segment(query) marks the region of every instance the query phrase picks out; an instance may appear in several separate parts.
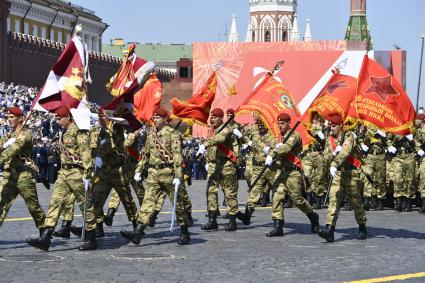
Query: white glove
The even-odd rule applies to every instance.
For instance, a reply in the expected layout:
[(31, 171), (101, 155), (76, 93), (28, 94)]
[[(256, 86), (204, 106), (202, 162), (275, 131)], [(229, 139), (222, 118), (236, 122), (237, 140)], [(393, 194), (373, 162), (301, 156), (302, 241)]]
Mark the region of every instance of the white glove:
[(406, 135), (406, 137), (409, 141), (413, 141), (413, 134), (408, 134), (410, 135)]
[(100, 142), (100, 144), (101, 146), (105, 144), (107, 141), (106, 139), (102, 139)]
[(90, 184), (90, 179), (83, 179), (83, 183), (85, 187), (86, 190), (86, 186), (87, 188)]
[(100, 169), (102, 167), (103, 163), (102, 159), (100, 157), (96, 156), (95, 159), (95, 168), (99, 168)]
[(326, 139), (325, 138), (325, 137), (322, 131), (320, 131), (315, 134), (322, 140)]
[(3, 145), (4, 150), (5, 149), (12, 145), (16, 140), (16, 138), (12, 138), (8, 139)]
[(281, 143), (276, 144), (275, 148), (277, 149), (281, 147), (282, 145), (283, 147), (283, 143), (279, 142)]
[(253, 142), (251, 140), (248, 142), (248, 146), (252, 147)]
[(180, 182), (181, 183), (179, 178), (174, 178), (172, 183), (175, 187), (178, 186), (176, 187), (180, 186)]
[(196, 156), (201, 155), (203, 155), (204, 154), (206, 150), (205, 145), (201, 144), (199, 147), (198, 152), (197, 150)]
[(265, 162), (265, 166), (269, 166), (273, 163), (273, 159), (272, 156), (268, 155), (266, 158)]
[(336, 176), (337, 168), (335, 167), (330, 167), (330, 175), (331, 173), (332, 177), (335, 177)]
[(382, 137), (385, 138), (386, 136), (385, 132), (381, 131), (382, 130), (377, 130), (376, 133)]
[(205, 165), (205, 169), (208, 173), (208, 168), (209, 168), (208, 164)]
[(134, 177), (134, 180), (137, 182), (141, 181), (142, 177), (141, 179), (141, 173), (139, 172), (137, 172)]
[(339, 144), (335, 149), (333, 153), (333, 156), (336, 156), (342, 149), (342, 148)]
[(397, 152), (397, 148), (393, 147), (395, 146), (392, 146), (388, 147), (388, 152), (393, 153), (391, 154), (395, 154)]
[(369, 149), (370, 148), (363, 143), (360, 143), (362, 144), (360, 145), (362, 149), (364, 152), (368, 152)]
[(267, 146), (263, 148), (264, 155), (265, 153), (267, 155), (269, 153), (270, 149), (271, 148)]
[(248, 144), (244, 144), (242, 145), (242, 149), (246, 150), (244, 149), (248, 148)]
[(242, 134), (236, 127), (233, 131), (233, 134), (239, 138), (239, 139), (242, 138), (243, 135)]
[(424, 157), (425, 152), (421, 149), (417, 152), (418, 155), (422, 157), (423, 155)]

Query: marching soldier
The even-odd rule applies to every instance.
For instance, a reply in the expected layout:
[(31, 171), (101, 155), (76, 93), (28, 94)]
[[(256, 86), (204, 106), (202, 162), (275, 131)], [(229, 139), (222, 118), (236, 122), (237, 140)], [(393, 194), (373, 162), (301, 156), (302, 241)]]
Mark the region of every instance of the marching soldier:
[(418, 171), (419, 175), (418, 186), (418, 191), (419, 191), (422, 203), (421, 202), (421, 207), (418, 213), (425, 214), (425, 162), (422, 160), (425, 155), (424, 149), (425, 147), (425, 114), (417, 114), (415, 123), (416, 127), (416, 135), (415, 140), (417, 153), (418, 163)]
[(207, 206), (209, 221), (200, 228), (203, 230), (209, 230), (218, 229), (218, 225), (216, 220), (218, 207), (217, 202), (219, 185), (222, 185), (225, 196), (227, 202), (229, 218), (229, 222), (225, 231), (234, 231), (237, 229), (236, 218), (245, 219), (245, 216), (238, 209), (238, 202), (237, 198), (238, 182), (236, 172), (236, 164), (238, 160), (233, 147), (235, 145), (233, 134), (241, 138), (243, 134), (237, 129), (233, 129), (229, 126), (222, 129), (224, 113), (222, 109), (216, 108), (211, 111), (210, 122), (212, 127), (209, 134), (210, 139), (206, 141), (206, 145), (200, 145), (198, 152), (202, 154), (206, 152), (206, 156), (208, 163), (207, 200)]
[(91, 201), (92, 197), (89, 189), (88, 203), (84, 203), (84, 183), (88, 183), (91, 177), (92, 166), (88, 135), (86, 131), (79, 130), (72, 118), (70, 111), (67, 107), (62, 106), (55, 110), (59, 125), (65, 130), (60, 138), (59, 144), (61, 153), (61, 166), (52, 196), (50, 201), (48, 213), (43, 226), (44, 230), (40, 238), (31, 239), (27, 239), (28, 244), (34, 247), (47, 251), (50, 247), (52, 234), (62, 210), (61, 204), (66, 197), (72, 192), (83, 213), (85, 204), (86, 206), (87, 215), (86, 222), (86, 238), (84, 244), (78, 248), (80, 251), (97, 249), (97, 244), (95, 236), (96, 220), (93, 207)]
[(0, 185), (0, 226), (2, 225), (13, 202), (19, 194), (23, 198), (34, 221), (37, 228), (40, 229), (40, 235), (42, 232), (42, 228), (45, 218), (45, 214), (39, 202), (36, 187), (36, 183), (33, 174), (35, 169), (31, 156), (33, 144), (31, 133), (23, 128), (23, 118), (24, 114), (20, 108), (14, 107), (7, 108), (7, 122), (14, 132), (4, 135), (0, 140), (0, 166), (4, 167), (3, 179)]
[(95, 158), (97, 167), (93, 181), (93, 205), (97, 218), (96, 237), (104, 237), (103, 224), (104, 215), (103, 212), (103, 207), (110, 193), (112, 188), (114, 188), (123, 204), (129, 220), (136, 226), (137, 214), (137, 208), (132, 196), (126, 171), (125, 161), (127, 158), (124, 147), (124, 132), (123, 127), (106, 117), (103, 112), (99, 112), (99, 120), (102, 126), (99, 136), (100, 143), (98, 146), (97, 154)]
[(275, 190), (272, 202), (272, 218), (274, 222), (274, 227), (266, 236), (270, 237), (279, 236), (283, 236), (284, 210), (284, 203), (286, 193), (292, 198), (293, 202), (308, 218), (311, 224), (311, 232), (316, 233), (319, 227), (319, 215), (315, 213), (309, 203), (302, 195), (302, 187), (303, 187), (301, 171), (301, 162), (298, 157), (302, 149), (302, 142), (301, 137), (295, 130), (283, 144), (282, 142), (290, 132), (290, 127), (291, 117), (286, 113), (280, 113), (277, 118), (281, 134), (276, 145), (274, 150), (270, 152), (265, 161), (265, 166), (271, 166), (275, 159), (277, 168), (274, 180), (274, 186)]
[(62, 207), (63, 207), (61, 215), (63, 220), (62, 219), (62, 223), (61, 228), (53, 233), (53, 236), (58, 237), (69, 239), (70, 238), (71, 226), (73, 220), (74, 214), (74, 207), (75, 197), (73, 193), (72, 192), (68, 194), (68, 196), (63, 200)]
[[(174, 186), (180, 186), (182, 178), (182, 149), (180, 135), (167, 124), (166, 121), (169, 115), (167, 111), (158, 107), (152, 117), (154, 125), (151, 129), (148, 135), (142, 157), (138, 164), (136, 171), (135, 180), (140, 182), (142, 169), (149, 163), (147, 182), (145, 195), (142, 206), (139, 213), (136, 230), (132, 231), (122, 230), (121, 235), (135, 244), (139, 244), (153, 212), (160, 192), (166, 192), (172, 204), (174, 197)], [(184, 211), (181, 206), (181, 202), (177, 201), (176, 213), (177, 219), (181, 226), (181, 233), (178, 245), (186, 245), (191, 241), (188, 229), (188, 225), (185, 221)]]
[(327, 213), (326, 226), (326, 230), (319, 230), (318, 235), (330, 242), (334, 242), (334, 232), (341, 204), (346, 194), (355, 213), (355, 217), (359, 227), (358, 240), (365, 240), (367, 235), (366, 224), (366, 215), (362, 203), (361, 195), (358, 189), (359, 177), (358, 167), (360, 166), (360, 161), (356, 158), (359, 154), (356, 144), (356, 138), (353, 132), (342, 132), (343, 119), (336, 114), (328, 118), (331, 128), (331, 134), (326, 151), (331, 152), (334, 157), (331, 163), (330, 171), (332, 183), (329, 194), (329, 204)]

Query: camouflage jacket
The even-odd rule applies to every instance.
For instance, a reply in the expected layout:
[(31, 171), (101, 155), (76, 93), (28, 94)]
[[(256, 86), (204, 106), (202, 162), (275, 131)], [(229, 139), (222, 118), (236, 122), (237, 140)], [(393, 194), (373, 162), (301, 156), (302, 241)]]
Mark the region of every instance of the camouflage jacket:
[(260, 131), (256, 130), (253, 134), (252, 139), (252, 144), (254, 159), (257, 164), (261, 163), (263, 166), (267, 156), (268, 155), (264, 153), (264, 147), (270, 147), (270, 151), (274, 149), (276, 144), (276, 139), (271, 132), (266, 130), (267, 131), (265, 134), (261, 135)]
[(230, 150), (237, 156), (237, 151), (236, 153), (237, 148), (234, 148), (235, 142), (235, 138), (233, 134), (233, 128), (229, 127), (225, 127), (222, 131), (218, 133), (218, 130), (222, 127), (217, 127), (219, 128), (210, 131), (209, 136), (209, 140), (206, 141), (206, 145), (207, 149), (206, 158), (208, 162), (225, 162), (229, 160), (229, 157), (221, 150), (218, 147), (219, 144), (223, 144), (226, 148)]
[[(357, 138), (355, 134), (350, 131), (345, 132), (341, 132), (339, 136), (335, 138), (335, 146), (341, 146), (342, 150), (333, 158), (330, 166), (340, 169), (342, 168), (349, 169), (354, 169), (352, 165), (347, 162), (348, 157), (351, 155), (360, 161), (360, 154), (357, 145)], [(330, 140), (332, 137), (330, 136), (328, 140), (326, 150), (328, 156), (333, 156), (334, 149)]]
[[(14, 132), (8, 134), (3, 136), (0, 140), (1, 155), (0, 156), (0, 165), (3, 164), (6, 171), (10, 169), (22, 167), (25, 165), (30, 166), (32, 165), (32, 158), (31, 160), (33, 145), (32, 136), (30, 132), (24, 129), (20, 133), (17, 138), (16, 137), (16, 133)], [(16, 138), (15, 142), (6, 149), (3, 148), (4, 143), (11, 138), (15, 138)]]
[[(299, 157), (300, 154), (303, 146), (301, 137), (299, 133), (295, 131), (292, 134), (285, 143), (278, 148), (274, 149), (270, 154), (273, 158), (274, 159), (276, 159), (276, 164), (278, 168), (285, 168), (292, 167), (293, 163), (286, 157), (289, 152), (293, 154), (294, 156)], [(284, 135), (282, 136), (282, 140), (284, 140), (289, 131)]]
[(123, 127), (111, 121), (107, 128), (101, 128), (98, 138), (98, 147), (96, 156), (100, 157), (102, 159), (103, 165), (101, 169), (108, 169), (115, 168), (119, 167), (123, 165), (126, 158), (126, 153), (124, 145), (124, 140), (125, 140)]

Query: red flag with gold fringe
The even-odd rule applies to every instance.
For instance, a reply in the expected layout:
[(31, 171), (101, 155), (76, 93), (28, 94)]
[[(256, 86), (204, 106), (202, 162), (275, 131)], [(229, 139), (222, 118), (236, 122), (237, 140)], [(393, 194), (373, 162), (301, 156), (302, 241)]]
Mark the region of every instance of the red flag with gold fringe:
[(151, 119), (153, 114), (156, 109), (160, 104), (162, 97), (162, 85), (156, 74), (152, 74), (147, 80), (142, 88), (134, 94), (134, 109), (136, 117), (139, 120), (149, 122)]

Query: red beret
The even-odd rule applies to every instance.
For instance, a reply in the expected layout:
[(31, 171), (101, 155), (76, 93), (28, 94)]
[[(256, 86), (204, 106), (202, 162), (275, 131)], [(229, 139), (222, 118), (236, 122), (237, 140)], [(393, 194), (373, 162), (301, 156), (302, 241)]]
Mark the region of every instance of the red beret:
[(332, 115), (328, 117), (327, 116), (327, 120), (334, 124), (338, 125), (343, 124), (343, 120), (341, 116), (337, 114), (334, 114)]
[(163, 118), (168, 118), (169, 116), (169, 115), (168, 111), (163, 108), (159, 107), (155, 110), (154, 114), (155, 116), (155, 114)]
[(425, 114), (417, 114), (415, 119), (421, 120), (425, 120)]
[(230, 113), (235, 114), (235, 110), (231, 108), (230, 108), (226, 110), (226, 113)]
[(17, 107), (11, 107), (7, 108), (7, 110), (8, 113), (13, 115), (19, 117), (24, 115), (23, 111), (21, 109)]
[(223, 110), (219, 108), (216, 108), (211, 111), (211, 116), (213, 116), (223, 118), (224, 114)]
[(62, 117), (66, 117), (70, 116), (70, 111), (68, 107), (64, 106), (61, 106), (55, 110), (54, 113), (57, 115), (55, 116)]
[(277, 116), (278, 121), (290, 122), (291, 120), (290, 114), (289, 116), (287, 113), (283, 112), (281, 113)]

